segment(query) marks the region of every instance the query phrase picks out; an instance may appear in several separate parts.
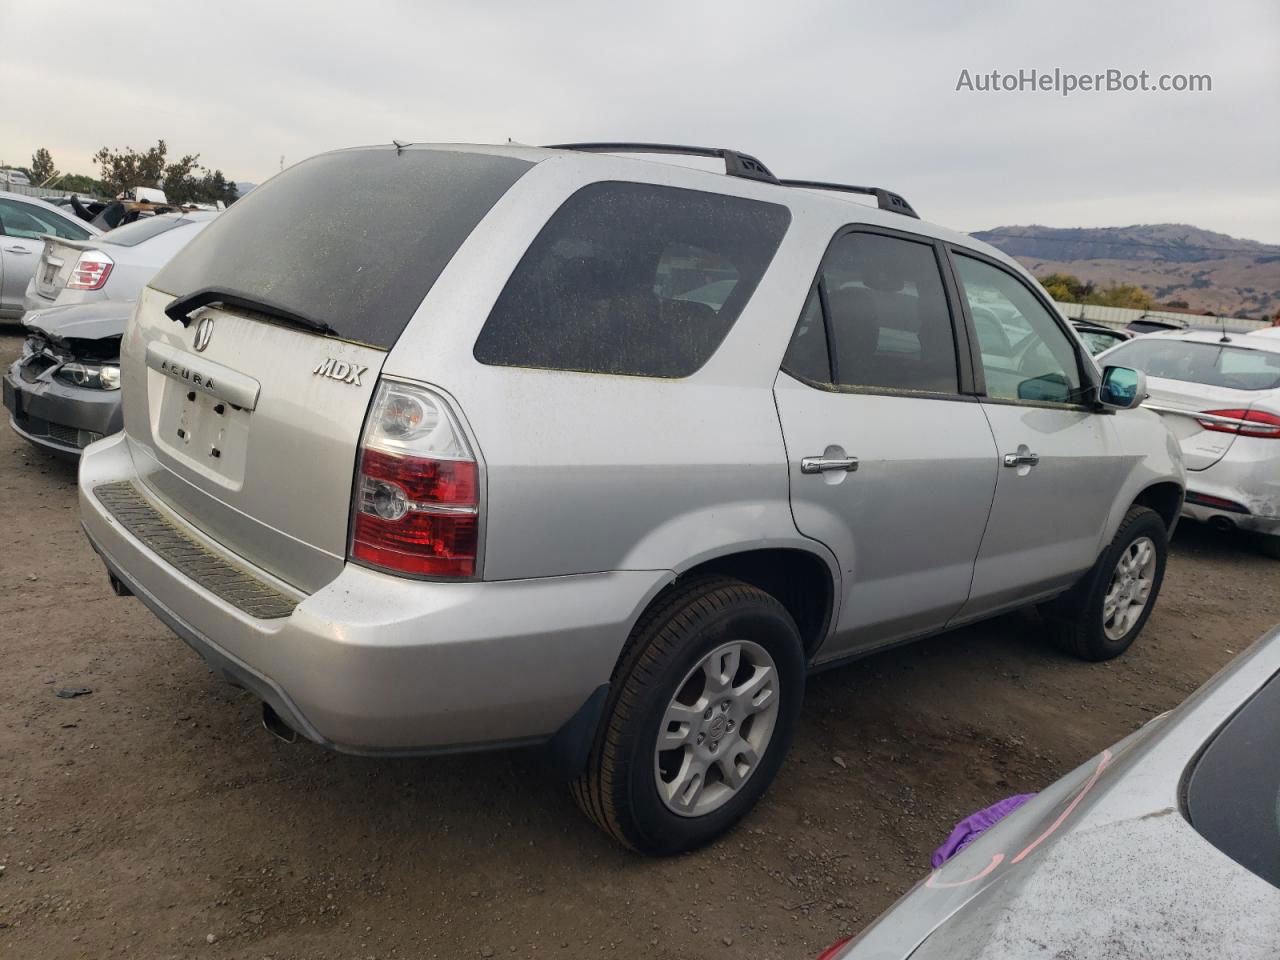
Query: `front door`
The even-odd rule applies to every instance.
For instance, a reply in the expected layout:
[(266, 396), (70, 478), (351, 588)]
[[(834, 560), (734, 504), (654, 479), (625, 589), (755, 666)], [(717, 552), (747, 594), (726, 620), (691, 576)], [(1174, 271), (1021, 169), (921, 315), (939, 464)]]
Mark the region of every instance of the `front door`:
[(1024, 280), (998, 262), (952, 249), (955, 272), (976, 337), (980, 359), (975, 365), (986, 391), (981, 405), (996, 439), (1001, 464), (989, 522), (976, 563), (971, 596), (958, 620), (977, 618), (1066, 587), (1091, 566), (1098, 555), (1124, 467), (1111, 416), (1097, 411), (1079, 343)]
[(838, 557), (842, 574), (840, 611), (834, 635), (817, 657), (825, 660), (942, 628), (966, 600), (997, 477), (996, 448), (980, 403), (960, 391), (968, 373), (956, 341), (967, 342), (940, 266), (942, 251), (932, 241), (892, 231), (852, 228), (839, 234), (829, 249), (774, 388), (788, 454), (792, 511), (799, 531), (823, 543)]

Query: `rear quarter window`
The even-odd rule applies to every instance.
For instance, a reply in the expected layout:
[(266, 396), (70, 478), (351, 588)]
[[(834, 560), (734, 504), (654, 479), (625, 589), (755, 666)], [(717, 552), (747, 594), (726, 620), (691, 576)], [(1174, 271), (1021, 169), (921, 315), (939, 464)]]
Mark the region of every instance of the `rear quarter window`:
[(1280, 680), (1274, 677), (1216, 734), (1190, 771), (1185, 796), (1188, 817), (1194, 828), (1214, 847), (1273, 886), (1280, 887), (1280, 754), (1275, 750), (1276, 731), (1280, 726)]
[(556, 211), (535, 239), (503, 289), (477, 339), (473, 355), (484, 364), (666, 378), (687, 377), (699, 369), (718, 348), (754, 292), (787, 230), (791, 213), (782, 205), (699, 191), (635, 183), (601, 182), (581, 188)]

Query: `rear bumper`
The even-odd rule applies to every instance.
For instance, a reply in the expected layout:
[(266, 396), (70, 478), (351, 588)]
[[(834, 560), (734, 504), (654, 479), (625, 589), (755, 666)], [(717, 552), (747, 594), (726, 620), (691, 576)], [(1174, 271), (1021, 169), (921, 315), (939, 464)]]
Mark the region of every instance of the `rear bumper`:
[(119, 391), (88, 390), (45, 379), (29, 384), (17, 374), (18, 361), (5, 372), (3, 379), (3, 399), (13, 429), (30, 442), (70, 456), (79, 456), (82, 448), (98, 438), (119, 432), (122, 428), (122, 417)]
[[(1268, 439), (1237, 438), (1228, 452), (1222, 459), (1208, 469), (1189, 472), (1187, 478), (1187, 497), (1182, 514), (1191, 519), (1220, 526), (1229, 525), (1247, 531), (1271, 535), (1280, 535), (1280, 442)], [(1199, 498), (1217, 498), (1233, 505), (1220, 508)]]
[[(256, 619), (222, 600), (174, 568), (121, 526), (94, 496), (93, 489), (104, 482), (137, 479), (127, 439), (121, 434), (93, 445), (82, 457), (79, 492), (83, 528), (109, 569), (220, 674), (257, 694), (304, 737), (346, 753), (413, 754), (546, 741), (566, 724), (609, 678), (630, 627), (647, 601), (672, 576), (666, 571), (626, 571), (519, 581), (444, 583), (405, 580), (348, 564), (334, 581), (301, 600), (288, 617)], [(289, 589), (258, 571), (264, 581)], [(226, 553), (206, 539), (207, 548)], [(174, 524), (187, 525), (169, 512)]]

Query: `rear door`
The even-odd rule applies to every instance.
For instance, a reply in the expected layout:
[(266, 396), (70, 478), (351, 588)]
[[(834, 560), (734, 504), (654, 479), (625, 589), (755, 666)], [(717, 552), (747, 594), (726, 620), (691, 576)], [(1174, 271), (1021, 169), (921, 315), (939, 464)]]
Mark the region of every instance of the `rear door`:
[(975, 567), (972, 594), (959, 619), (982, 616), (1067, 585), (1094, 562), (1127, 465), (1107, 414), (1097, 412), (1091, 402), (1091, 378), (1087, 375), (1083, 347), (1035, 290), (1007, 266), (974, 252), (952, 247), (952, 262), (978, 347), (975, 366), (984, 394), (981, 405), (996, 440), (1001, 463), (990, 518)]
[[(146, 485), (185, 518), (236, 554), (308, 592), (338, 574), (345, 559), (352, 480), (363, 419), (385, 356), (463, 240), (530, 164), (509, 157), (441, 150), (388, 147), (329, 153), (292, 167), (227, 210), (161, 270), (141, 297), (121, 351), (125, 427)], [(191, 307), (190, 294), (203, 292), (208, 305)]]
[(829, 546), (841, 564), (843, 598), (835, 635), (819, 654), (828, 659), (941, 628), (965, 603), (996, 480), (996, 449), (986, 418), (974, 397), (961, 391), (970, 379), (963, 328), (953, 319), (954, 294), (940, 269), (939, 250), (931, 240), (893, 231), (851, 228), (838, 235), (828, 250), (774, 388), (788, 454), (792, 511), (799, 531)]

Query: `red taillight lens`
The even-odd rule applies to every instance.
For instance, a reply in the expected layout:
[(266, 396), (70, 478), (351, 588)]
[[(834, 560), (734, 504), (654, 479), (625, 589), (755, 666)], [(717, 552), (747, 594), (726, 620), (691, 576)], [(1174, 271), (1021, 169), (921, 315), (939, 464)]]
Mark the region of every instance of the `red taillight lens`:
[(845, 946), (851, 942), (852, 937), (846, 937), (829, 946), (815, 960), (833, 960)]
[(477, 573), (479, 513), (478, 465), (457, 422), (443, 398), (424, 388), (395, 381), (381, 381), (364, 432), (354, 499), (350, 558), (393, 573), (435, 577), (471, 577)]
[(1197, 421), (1204, 430), (1237, 434), (1241, 436), (1264, 438), (1280, 438), (1280, 416), (1265, 411), (1240, 409), (1204, 410), (1205, 415), (1241, 422), (1230, 423), (1198, 418)]
[(83, 252), (74, 267), (66, 285), (68, 289), (93, 291), (101, 289), (106, 282), (114, 265), (113, 261), (108, 255), (96, 250)]

